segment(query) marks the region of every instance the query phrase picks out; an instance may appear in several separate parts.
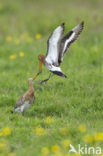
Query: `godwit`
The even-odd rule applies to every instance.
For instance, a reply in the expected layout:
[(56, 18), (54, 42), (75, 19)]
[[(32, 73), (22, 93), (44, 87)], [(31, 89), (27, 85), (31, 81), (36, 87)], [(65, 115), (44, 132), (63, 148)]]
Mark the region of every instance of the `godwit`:
[(22, 113), (30, 107), (31, 107), (31, 106), (34, 102), (35, 98), (34, 93), (33, 83), (33, 79), (31, 78), (30, 77), (28, 81), (29, 89), (24, 95), (20, 97), (16, 103), (16, 105), (13, 110), (12, 113), (14, 112), (18, 112)]
[[(84, 22), (81, 22), (80, 24), (75, 27), (68, 33), (63, 37), (62, 38), (64, 31), (64, 23), (57, 27), (53, 32), (49, 38), (47, 42), (47, 53), (45, 57), (42, 53), (38, 57), (40, 63), (39, 68), (39, 72), (34, 76), (33, 80), (41, 73), (42, 69), (42, 64), (44, 64), (50, 72), (59, 76), (65, 77), (66, 79), (66, 76), (62, 71), (60, 67), (61, 62), (63, 61), (64, 55), (67, 51), (70, 46), (78, 37), (82, 31), (83, 30)], [(41, 83), (47, 81), (51, 76), (51, 75), (46, 79), (41, 82)]]

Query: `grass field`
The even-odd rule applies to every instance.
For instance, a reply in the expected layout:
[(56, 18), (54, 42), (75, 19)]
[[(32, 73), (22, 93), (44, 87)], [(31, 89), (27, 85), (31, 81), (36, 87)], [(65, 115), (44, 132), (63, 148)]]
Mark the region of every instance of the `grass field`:
[[(103, 0), (85, 0), (87, 1), (79, 0), (43, 0), (45, 1), (39, 0), (12, 0), (6, 1), (0, 0), (0, 156), (69, 156), (68, 152), (70, 143), (77, 149), (79, 143), (84, 148), (85, 144), (89, 147), (95, 147), (100, 146), (103, 150), (103, 67), (102, 63), (103, 59), (103, 13)], [(38, 54), (41, 53), (46, 54), (47, 40), (54, 28), (55, 28), (63, 22), (65, 22), (65, 32), (67, 32), (82, 21), (85, 22), (84, 30), (79, 39), (71, 46), (69, 51), (65, 56), (64, 61), (61, 68), (67, 76), (67, 79), (55, 76), (50, 79), (46, 84), (40, 85), (39, 82), (48, 77), (49, 72), (44, 66), (42, 74), (34, 81), (34, 86), (36, 99), (32, 107), (27, 111), (26, 111), (24, 116), (17, 114), (12, 114), (10, 113), (18, 98), (25, 93), (28, 88), (28, 78), (32, 77), (38, 72)], [(79, 154), (74, 154), (75, 156), (79, 156)], [(93, 154), (84, 154), (88, 156)]]

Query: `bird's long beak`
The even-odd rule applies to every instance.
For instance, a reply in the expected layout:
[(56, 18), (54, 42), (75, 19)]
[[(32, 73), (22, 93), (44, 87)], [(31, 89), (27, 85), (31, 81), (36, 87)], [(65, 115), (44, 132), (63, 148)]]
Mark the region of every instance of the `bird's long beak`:
[(39, 65), (39, 72), (43, 71), (42, 70), (42, 62), (40, 60)]
[(33, 78), (33, 80), (37, 78), (36, 77), (42, 72), (42, 62), (40, 60), (39, 65), (39, 71)]

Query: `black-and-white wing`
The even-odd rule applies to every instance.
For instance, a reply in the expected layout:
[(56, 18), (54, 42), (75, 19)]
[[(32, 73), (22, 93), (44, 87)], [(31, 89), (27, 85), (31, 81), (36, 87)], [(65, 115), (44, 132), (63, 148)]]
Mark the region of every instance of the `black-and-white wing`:
[(77, 40), (77, 39), (82, 31), (83, 30), (84, 22), (81, 22), (80, 24), (75, 27), (66, 35), (62, 38), (59, 49), (59, 59), (58, 60), (59, 64), (62, 62), (64, 54), (68, 51), (67, 50), (71, 44), (72, 43), (76, 40)]
[(50, 63), (51, 64), (57, 65), (58, 67), (58, 63), (59, 51), (59, 46), (58, 46), (60, 41), (61, 41), (64, 30), (64, 22), (63, 24), (57, 27), (53, 32), (49, 38), (47, 44), (48, 44), (48, 48), (46, 56), (45, 60), (46, 58), (46, 62)]

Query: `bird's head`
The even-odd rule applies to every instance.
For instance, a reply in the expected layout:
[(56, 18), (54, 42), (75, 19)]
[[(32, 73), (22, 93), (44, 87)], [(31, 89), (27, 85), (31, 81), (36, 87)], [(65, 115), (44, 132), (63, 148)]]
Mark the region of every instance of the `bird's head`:
[(39, 54), (38, 58), (40, 62), (41, 61), (43, 63), (45, 59), (45, 56), (43, 54)]

